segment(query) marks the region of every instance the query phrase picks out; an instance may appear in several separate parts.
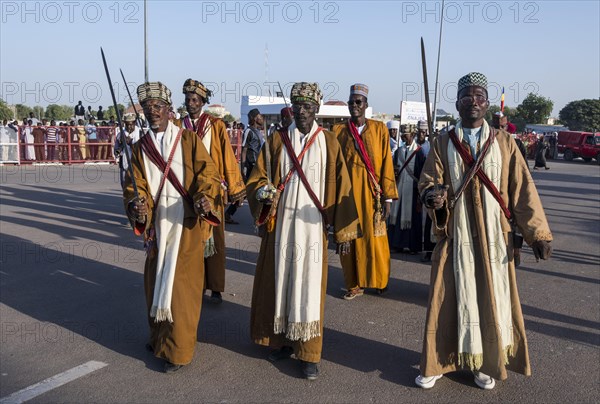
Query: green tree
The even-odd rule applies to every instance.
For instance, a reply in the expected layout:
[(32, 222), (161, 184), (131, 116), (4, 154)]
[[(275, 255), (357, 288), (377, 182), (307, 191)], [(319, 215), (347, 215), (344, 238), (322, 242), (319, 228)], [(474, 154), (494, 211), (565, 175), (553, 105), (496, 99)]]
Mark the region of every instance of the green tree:
[(62, 121), (66, 121), (72, 118), (73, 114), (73, 108), (67, 105), (49, 104), (46, 109), (46, 118), (53, 120)]
[(21, 120), (24, 118), (29, 117), (29, 113), (33, 111), (31, 107), (21, 104), (17, 104), (15, 105), (16, 111), (16, 119)]
[(559, 113), (560, 120), (570, 129), (576, 131), (600, 131), (600, 99), (583, 99), (568, 103)]
[(40, 120), (43, 118), (45, 118), (45, 111), (44, 107), (37, 105), (32, 108), (32, 112), (33, 112), (35, 117), (39, 120)]
[(529, 93), (520, 105), (517, 106), (517, 116), (523, 119), (530, 124), (545, 124), (552, 111), (554, 103), (548, 98), (542, 96)]
[[(110, 106), (109, 106), (104, 115), (105, 120), (107, 121), (109, 120), (112, 115), (116, 121), (117, 119), (117, 115), (115, 109), (113, 105), (112, 105)], [(123, 116), (125, 112), (125, 106), (121, 104), (117, 104), (121, 117), (123, 117)]]
[(13, 119), (13, 110), (9, 107), (5, 101), (0, 98), (0, 121), (4, 120), (4, 119), (8, 120)]

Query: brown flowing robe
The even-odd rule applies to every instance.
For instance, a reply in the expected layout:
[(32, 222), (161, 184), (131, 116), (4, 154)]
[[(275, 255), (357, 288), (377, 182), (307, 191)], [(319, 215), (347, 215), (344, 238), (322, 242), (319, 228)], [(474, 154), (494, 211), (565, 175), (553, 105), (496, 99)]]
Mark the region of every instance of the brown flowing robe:
[[(363, 237), (357, 239), (351, 243), (350, 253), (342, 256), (341, 261), (347, 290), (355, 287), (384, 289), (388, 283), (390, 272), (390, 253), (387, 234), (375, 237), (374, 229), (375, 200), (373, 194), (373, 189), (369, 179), (366, 167), (361, 157), (347, 123), (335, 125), (333, 129), (337, 136), (349, 171), (353, 194), (356, 202)], [(389, 133), (386, 126), (383, 122), (367, 119), (361, 136), (383, 193), (382, 198), (382, 205), (386, 199), (398, 199), (393, 166), (393, 159), (389, 143)]]
[[(255, 343), (266, 346), (277, 347), (284, 345), (293, 346), (296, 355), (300, 360), (316, 363), (320, 361), (322, 349), (325, 293), (327, 284), (327, 249), (328, 239), (325, 231), (322, 236), (323, 261), (321, 287), (321, 310), (320, 335), (305, 342), (287, 340), (284, 334), (274, 334), (275, 290), (275, 247), (277, 243), (275, 230), (263, 234), (255, 275), (251, 309), (251, 336)], [(354, 200), (351, 191), (351, 185), (341, 148), (334, 134), (328, 131), (324, 131), (327, 148), (326, 177), (322, 180), (327, 181), (325, 188), (325, 200), (321, 202), (327, 214), (327, 222), (334, 227), (334, 238), (337, 243), (347, 242), (360, 236), (360, 228)], [(247, 183), (248, 201), (255, 219), (259, 217), (263, 204), (257, 201), (256, 196), (259, 189), (268, 183), (266, 167), (265, 147), (270, 147), (272, 182), (275, 187), (282, 181), (280, 169), (280, 160), (286, 151), (278, 131), (268, 137), (260, 153), (255, 167)], [(282, 209), (278, 209), (279, 216)]]
[[(197, 338), (197, 329), (200, 317), (204, 282), (204, 245), (210, 234), (209, 225), (198, 218), (192, 206), (185, 202), (183, 227), (177, 260), (172, 296), (171, 307), (173, 322), (164, 321), (157, 323), (148, 315), (150, 330), (149, 344), (153, 347), (155, 356), (176, 364), (186, 365), (192, 360)], [(184, 176), (182, 184), (196, 202), (204, 195), (214, 207), (214, 201), (220, 193), (220, 186), (216, 168), (206, 149), (194, 132), (184, 130), (181, 139), (181, 145)], [(138, 188), (139, 196), (146, 198), (149, 208), (149, 213), (145, 224), (139, 224), (129, 218), (136, 234), (146, 234), (153, 226), (153, 213), (154, 206), (151, 193), (146, 178), (146, 170), (141, 147), (142, 142), (139, 141), (132, 146), (132, 160), (133, 174)], [(152, 251), (147, 255), (144, 271), (144, 284), (148, 314), (152, 306), (157, 266), (157, 251)], [(124, 203), (126, 211), (130, 201), (135, 197), (132, 184), (131, 177), (127, 171), (124, 184)], [(170, 149), (165, 152), (167, 160)]]
[[(477, 296), (483, 345), (483, 365), (480, 371), (496, 379), (503, 380), (507, 378), (507, 369), (526, 375), (531, 374), (524, 324), (517, 287), (513, 250), (513, 230), (505, 215), (500, 216), (509, 262), (510, 301), (503, 303), (511, 306), (513, 331), (513, 352), (505, 358), (498, 324), (492, 277), (482, 202), (485, 187), (476, 176), (461, 197), (466, 198), (468, 215), (474, 247)], [(447, 204), (438, 211), (430, 210), (438, 243), (433, 251), (429, 298), (420, 371), (423, 376), (432, 376), (459, 370), (457, 362), (458, 352), (457, 303), (453, 263), (453, 211), (449, 210)], [(506, 205), (512, 213), (514, 223), (529, 245), (538, 240), (552, 241), (552, 236), (535, 185), (524, 160), (515, 143), (507, 132), (499, 131), (496, 138), (502, 157), (502, 170), (499, 191)], [(448, 134), (442, 134), (434, 139), (419, 182), (420, 195), (437, 181), (450, 186), (448, 190), (448, 200), (452, 199), (455, 191), (452, 187), (449, 172), (447, 149), (450, 141)], [(462, 144), (470, 151), (468, 143), (463, 140)]]
[[(211, 138), (210, 155), (220, 177), (227, 185), (227, 202), (224, 190), (221, 186), (221, 191), (215, 200), (215, 210), (219, 212), (221, 218), (223, 218), (226, 204), (244, 200), (246, 196), (246, 191), (239, 164), (233, 151), (225, 125), (223, 121), (209, 116), (205, 126), (211, 126)], [(205, 288), (214, 291), (223, 292), (225, 287), (225, 268), (226, 264), (225, 247), (224, 221), (222, 220), (220, 225), (213, 227), (213, 238), (216, 250), (214, 254), (204, 259), (205, 273)], [(174, 121), (177, 126), (183, 127), (183, 121)], [(206, 128), (200, 128), (197, 133), (202, 134)]]

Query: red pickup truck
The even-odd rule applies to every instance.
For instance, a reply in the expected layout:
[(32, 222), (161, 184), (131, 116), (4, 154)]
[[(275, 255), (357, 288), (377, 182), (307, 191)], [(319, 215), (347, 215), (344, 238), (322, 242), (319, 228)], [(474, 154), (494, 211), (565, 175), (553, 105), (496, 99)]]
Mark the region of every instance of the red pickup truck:
[(585, 162), (590, 162), (594, 157), (600, 165), (600, 133), (568, 131), (559, 131), (557, 143), (558, 152), (564, 153), (564, 159), (570, 161), (578, 157), (582, 157)]

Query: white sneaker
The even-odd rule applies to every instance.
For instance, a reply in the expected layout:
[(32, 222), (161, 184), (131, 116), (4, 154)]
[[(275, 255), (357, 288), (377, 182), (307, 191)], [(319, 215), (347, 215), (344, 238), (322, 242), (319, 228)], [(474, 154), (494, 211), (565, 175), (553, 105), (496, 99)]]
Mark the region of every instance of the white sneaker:
[(491, 377), (483, 373), (479, 372), (474, 372), (474, 380), (478, 387), (485, 390), (492, 390), (495, 386), (495, 380)]
[(427, 377), (420, 375), (416, 377), (415, 381), (416, 385), (424, 389), (429, 389), (433, 387), (435, 385), (436, 381), (440, 379), (444, 375), (439, 375)]

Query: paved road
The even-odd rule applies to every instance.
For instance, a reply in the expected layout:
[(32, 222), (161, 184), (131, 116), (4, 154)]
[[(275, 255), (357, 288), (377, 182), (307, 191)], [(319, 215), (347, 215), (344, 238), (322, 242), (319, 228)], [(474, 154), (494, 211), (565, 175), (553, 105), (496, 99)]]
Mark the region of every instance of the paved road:
[[(595, 163), (549, 161), (551, 170), (533, 173), (555, 236), (553, 260), (536, 264), (528, 248), (517, 275), (528, 335), (533, 374), (530, 378), (512, 373), (491, 392), (479, 390), (466, 373), (455, 373), (441, 379), (432, 391), (422, 391), (412, 384), (418, 370), (430, 270), (414, 256), (393, 254), (390, 290), (385, 296), (366, 295), (349, 302), (339, 299), (343, 282), (338, 257), (331, 253), (321, 376), (315, 383), (303, 380), (295, 360), (274, 365), (265, 360), (268, 350), (250, 343), (248, 330), (251, 292), (259, 241), (253, 232), (247, 206), (236, 215), (242, 224), (227, 227), (227, 290), (224, 304), (215, 307), (205, 299), (194, 362), (175, 375), (161, 374), (162, 363), (145, 351), (146, 326), (142, 282), (143, 255), (140, 243), (125, 224), (115, 166), (96, 166), (0, 168), (1, 225), (0, 276), (0, 399), (71, 369), (74, 380), (67, 383), (64, 374), (33, 389), (35, 402), (394, 402), (516, 401), (520, 402), (596, 402), (600, 400), (600, 168)], [(107, 364), (97, 370), (77, 367), (92, 361)]]

